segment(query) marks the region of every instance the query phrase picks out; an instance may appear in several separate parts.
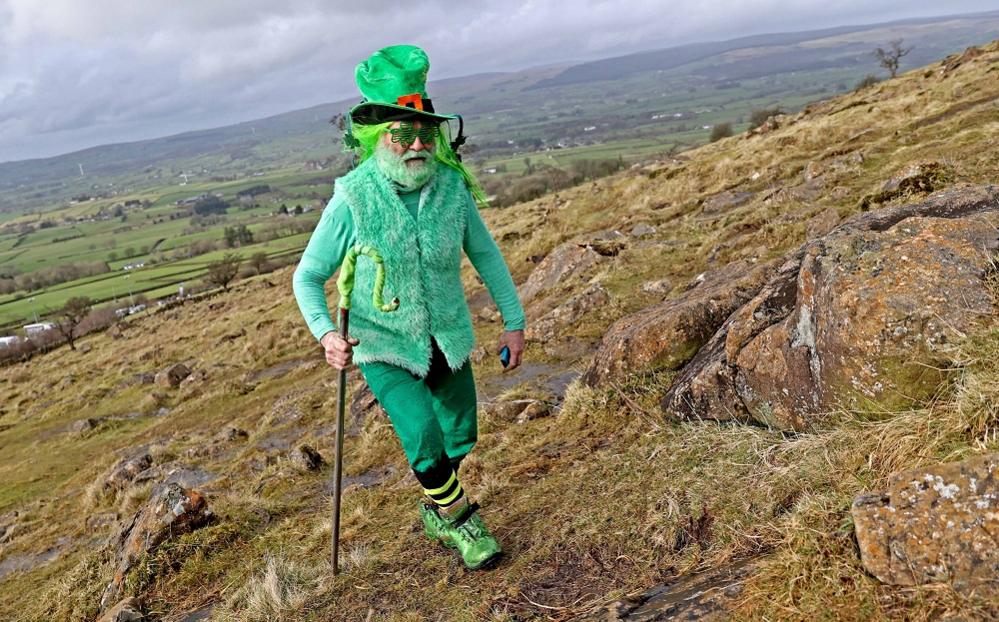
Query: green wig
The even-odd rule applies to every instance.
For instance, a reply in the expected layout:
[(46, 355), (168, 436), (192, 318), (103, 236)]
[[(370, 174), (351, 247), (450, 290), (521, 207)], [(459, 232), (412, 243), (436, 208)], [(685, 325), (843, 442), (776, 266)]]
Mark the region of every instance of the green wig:
[[(479, 207), (487, 207), (488, 203), (484, 191), (470, 170), (464, 166), (451, 146), (450, 128), (447, 123), (441, 123), (438, 127), (438, 134), (434, 151), (434, 157), (440, 162), (459, 172), (464, 180)], [(391, 122), (368, 125), (354, 124), (351, 128), (351, 132), (356, 142), (356, 146), (345, 145), (345, 151), (352, 151), (357, 155), (359, 163), (363, 162), (372, 156), (382, 135), (387, 132)]]

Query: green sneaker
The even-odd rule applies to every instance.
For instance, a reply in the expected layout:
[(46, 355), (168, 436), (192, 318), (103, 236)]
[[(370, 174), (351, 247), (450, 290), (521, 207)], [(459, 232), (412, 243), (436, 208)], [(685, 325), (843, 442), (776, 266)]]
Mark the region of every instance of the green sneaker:
[(451, 520), (441, 516), (433, 504), (421, 503), (420, 511), (425, 533), (430, 539), (440, 541), (446, 546), (458, 550), (466, 566), (470, 569), (480, 569), (491, 565), (497, 561), (502, 554), (501, 546), (491, 534), (478, 513), (478, 504), (470, 503), (458, 516)]
[(448, 523), (438, 512), (434, 504), (421, 502), (419, 506), (419, 510), (424, 527), (424, 532), (426, 536), (432, 540), (438, 540), (454, 549), (447, 532)]

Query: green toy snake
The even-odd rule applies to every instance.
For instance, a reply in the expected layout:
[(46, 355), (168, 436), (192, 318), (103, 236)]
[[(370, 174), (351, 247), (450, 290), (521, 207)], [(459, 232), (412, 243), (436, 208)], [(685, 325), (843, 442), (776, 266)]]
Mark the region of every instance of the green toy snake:
[(379, 253), (374, 247), (367, 245), (354, 245), (347, 252), (342, 263), (337, 281), (337, 287), (340, 295), (339, 308), (349, 310), (351, 305), (351, 297), (353, 292), (355, 268), (358, 255), (364, 255), (370, 258), (376, 265), (376, 272), (372, 297), (374, 307), (384, 312), (394, 311), (399, 305), (398, 297), (389, 303), (384, 303), (382, 295), (385, 279), (385, 272), (383, 259)]

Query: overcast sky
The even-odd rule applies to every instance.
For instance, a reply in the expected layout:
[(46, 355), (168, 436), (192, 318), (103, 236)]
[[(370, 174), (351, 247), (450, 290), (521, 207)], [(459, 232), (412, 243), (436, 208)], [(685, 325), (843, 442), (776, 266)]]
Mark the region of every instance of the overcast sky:
[(999, 1), (880, 0), (719, 0), (714, 2), (630, 0), (424, 1), (420, 2), (299, 0), (0, 0), (0, 161), (49, 156), (102, 144), (162, 136), (188, 130), (219, 126), (355, 96), (352, 68), (377, 48), (396, 43), (413, 43), (429, 51), (432, 79), (499, 70), (511, 70), (569, 60), (585, 60), (697, 41), (725, 39), (742, 35), (799, 30), (996, 9)]

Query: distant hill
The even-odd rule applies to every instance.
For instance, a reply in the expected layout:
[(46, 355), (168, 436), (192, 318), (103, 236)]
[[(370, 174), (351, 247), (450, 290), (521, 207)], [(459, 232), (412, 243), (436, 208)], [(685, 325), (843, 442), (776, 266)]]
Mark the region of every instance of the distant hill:
[[(646, 71), (667, 70), (736, 50), (758, 49), (759, 53), (748, 55), (747, 60), (732, 60), (724, 64), (730, 78), (747, 77), (768, 73), (811, 69), (858, 61), (856, 54), (870, 54), (870, 43), (884, 42), (889, 30), (903, 31), (913, 43), (919, 36), (919, 44), (906, 59), (906, 66), (919, 66), (940, 57), (940, 47), (949, 48), (953, 38), (981, 33), (982, 26), (995, 32), (999, 11), (982, 13), (928, 18), (908, 19), (876, 24), (849, 26), (799, 32), (762, 34), (715, 42), (702, 42), (615, 57), (573, 65), (551, 78), (540, 81), (530, 88), (544, 88), (595, 81), (619, 79), (624, 76)], [(920, 33), (917, 27), (939, 25), (939, 30)], [(820, 42), (825, 40), (833, 44), (808, 46), (800, 44)], [(774, 58), (783, 61), (776, 65), (768, 61)], [(793, 46), (795, 54), (787, 54)]]
[[(693, 130), (724, 120), (726, 110), (736, 117), (746, 114), (745, 107), (782, 105), (785, 109), (799, 108), (805, 101), (840, 94), (867, 73), (882, 73), (870, 53), (873, 47), (901, 37), (915, 49), (904, 59), (902, 70), (999, 37), (999, 10), (980, 14), (904, 20), (878, 24), (743, 37), (727, 41), (698, 43), (565, 66), (553, 66), (506, 73), (486, 73), (431, 82), (431, 91), (438, 109), (463, 113), (478, 159), (577, 145), (601, 144), (663, 136), (663, 126), (655, 115), (666, 112), (685, 114), (685, 120), (714, 111), (686, 128), (669, 126), (678, 136), (663, 142), (663, 149), (690, 147), (705, 139)], [(326, 122), (335, 114), (346, 111), (356, 100), (349, 99), (219, 128), (187, 132), (162, 138), (101, 146), (54, 157), (0, 164), (0, 214), (45, 211), (80, 195), (115, 196), (178, 183), (183, 176), (222, 180), (249, 177), (262, 171), (299, 168), (307, 161), (347, 161), (340, 148), (338, 132)], [(607, 96), (596, 98), (587, 86), (596, 80)], [(737, 88), (721, 95), (718, 89)]]

